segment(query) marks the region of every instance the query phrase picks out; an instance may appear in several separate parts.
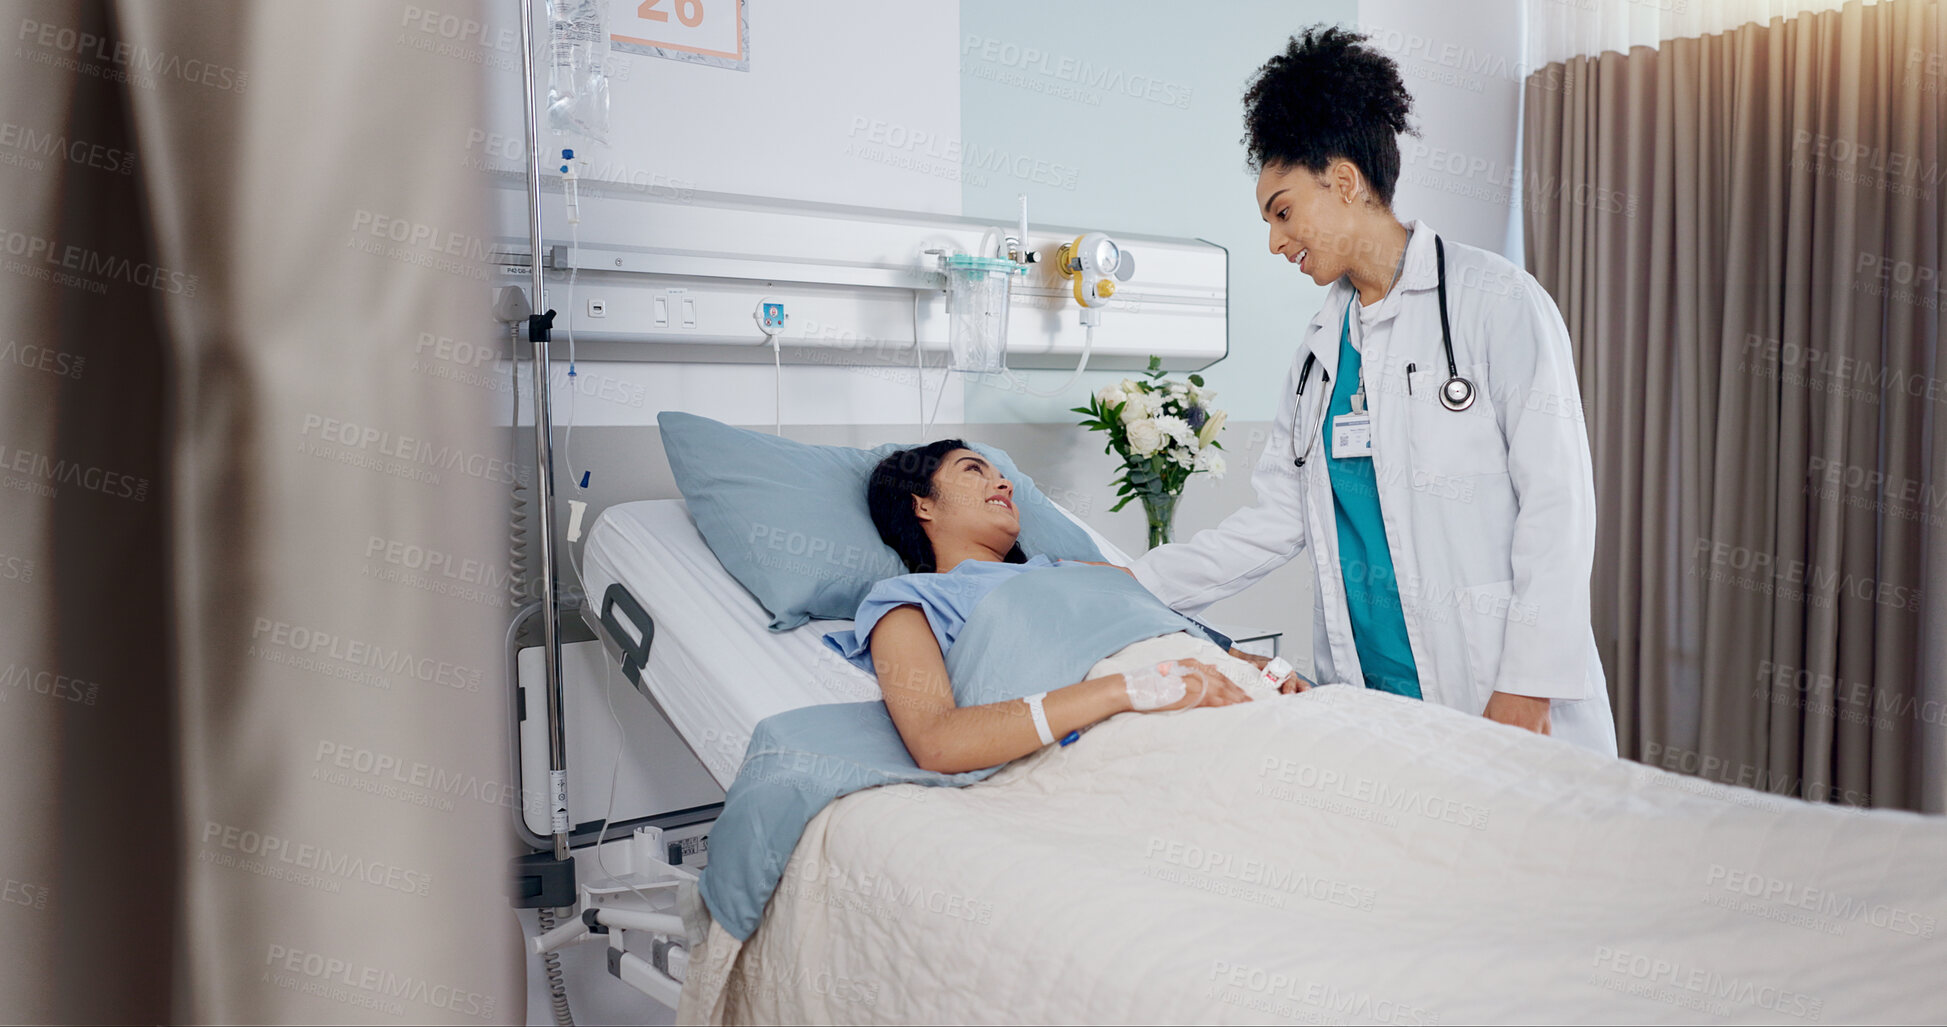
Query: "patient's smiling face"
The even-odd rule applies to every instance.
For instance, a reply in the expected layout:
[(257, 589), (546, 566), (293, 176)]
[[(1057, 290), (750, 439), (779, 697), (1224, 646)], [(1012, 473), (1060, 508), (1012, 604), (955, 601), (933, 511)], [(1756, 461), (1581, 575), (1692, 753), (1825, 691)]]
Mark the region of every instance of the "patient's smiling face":
[(1019, 514), (1014, 502), (1012, 483), (981, 455), (969, 449), (955, 449), (948, 453), (932, 477), (932, 496), (914, 498), (915, 510), (938, 551), (944, 542), (974, 543), (1004, 554), (1012, 547), (1020, 531)]

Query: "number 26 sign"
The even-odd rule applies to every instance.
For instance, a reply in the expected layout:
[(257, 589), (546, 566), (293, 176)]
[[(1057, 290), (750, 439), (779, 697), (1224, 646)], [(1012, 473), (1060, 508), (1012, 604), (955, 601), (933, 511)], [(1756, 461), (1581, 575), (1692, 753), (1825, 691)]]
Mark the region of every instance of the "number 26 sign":
[(745, 0), (611, 0), (610, 20), (612, 48), (626, 52), (643, 54), (691, 63), (712, 65), (748, 71), (748, 34)]

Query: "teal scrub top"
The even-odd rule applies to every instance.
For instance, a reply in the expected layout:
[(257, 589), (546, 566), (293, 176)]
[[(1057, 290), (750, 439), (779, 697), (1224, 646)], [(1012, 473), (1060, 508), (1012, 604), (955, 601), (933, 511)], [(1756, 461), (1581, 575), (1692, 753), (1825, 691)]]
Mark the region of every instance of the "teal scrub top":
[(1333, 418), (1351, 411), (1351, 399), (1360, 377), (1361, 355), (1351, 344), (1349, 334), (1350, 302), (1342, 326), (1338, 371), (1322, 431), (1332, 491), (1341, 565), (1355, 645), (1366, 687), (1421, 699), (1421, 689), (1408, 638), (1397, 582), (1383, 523), (1373, 462), (1369, 457), (1337, 459), (1331, 449)]

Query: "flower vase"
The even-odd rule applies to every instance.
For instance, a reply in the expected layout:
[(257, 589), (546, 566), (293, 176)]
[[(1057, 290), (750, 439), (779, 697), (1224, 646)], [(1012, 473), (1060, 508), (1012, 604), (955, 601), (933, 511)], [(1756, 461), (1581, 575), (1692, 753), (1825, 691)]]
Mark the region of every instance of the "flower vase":
[(1173, 522), (1179, 495), (1166, 493), (1145, 494), (1141, 497), (1148, 523), (1148, 543), (1150, 550), (1173, 541)]

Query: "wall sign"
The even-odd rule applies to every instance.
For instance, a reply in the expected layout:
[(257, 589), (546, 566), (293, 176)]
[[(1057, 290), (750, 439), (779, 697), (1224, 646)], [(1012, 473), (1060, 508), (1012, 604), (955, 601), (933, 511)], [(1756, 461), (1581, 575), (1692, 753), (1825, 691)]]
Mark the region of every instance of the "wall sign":
[(626, 52), (748, 71), (748, 32), (745, 0), (613, 0), (610, 17), (612, 48)]

